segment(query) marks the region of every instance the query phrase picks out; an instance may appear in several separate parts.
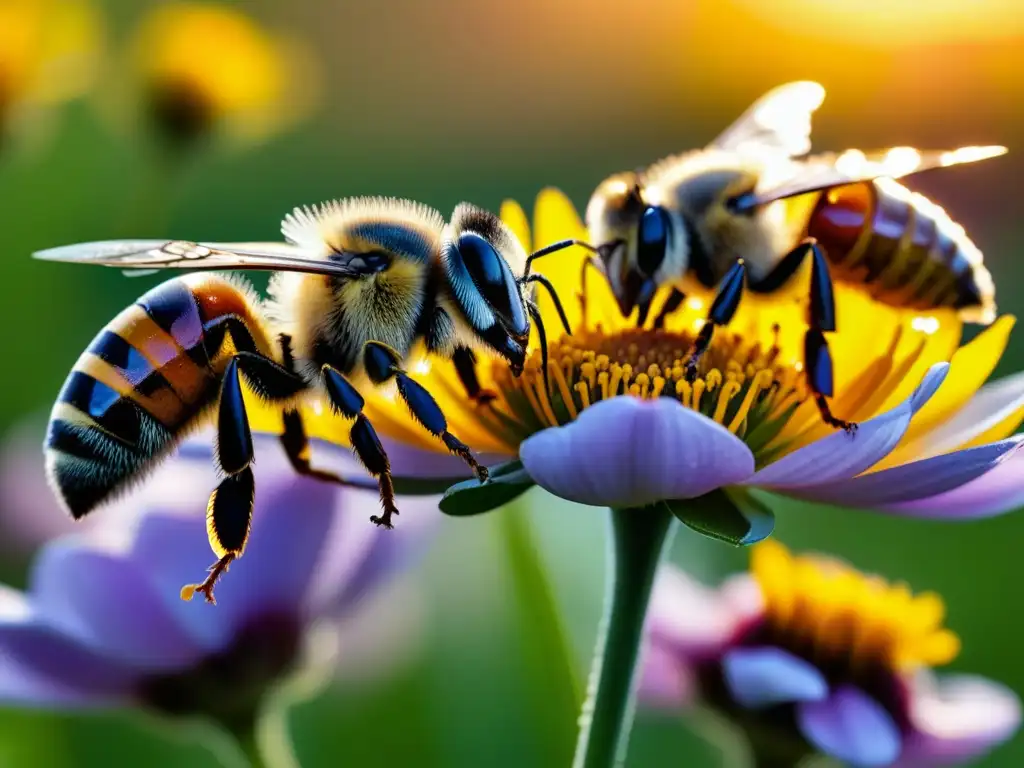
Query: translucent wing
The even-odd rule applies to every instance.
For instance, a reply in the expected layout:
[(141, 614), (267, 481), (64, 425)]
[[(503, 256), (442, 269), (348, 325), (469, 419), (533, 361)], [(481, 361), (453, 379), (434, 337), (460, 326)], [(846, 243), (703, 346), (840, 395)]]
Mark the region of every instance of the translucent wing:
[(809, 153), (811, 146), (811, 116), (819, 108), (825, 97), (825, 90), (820, 84), (809, 81), (797, 81), (779, 86), (762, 96), (738, 119), (713, 141), (707, 148), (743, 152), (770, 152), (783, 154), (788, 157), (797, 157)]
[(978, 161), (1003, 155), (1008, 151), (1002, 146), (980, 146), (946, 150), (918, 150), (907, 146), (872, 152), (851, 149), (844, 152), (814, 155), (794, 164), (795, 173), (765, 188), (743, 195), (732, 202), (737, 210), (745, 210), (781, 199), (881, 177), (898, 178), (931, 169)]
[(214, 270), (263, 270), (304, 272), (349, 277), (359, 274), (358, 265), (310, 257), (306, 251), (287, 243), (202, 243), (186, 241), (148, 240), (127, 241), (122, 240), (90, 242), (53, 248), (33, 253), (34, 258), (51, 261), (100, 265), (141, 272), (146, 274), (163, 269)]

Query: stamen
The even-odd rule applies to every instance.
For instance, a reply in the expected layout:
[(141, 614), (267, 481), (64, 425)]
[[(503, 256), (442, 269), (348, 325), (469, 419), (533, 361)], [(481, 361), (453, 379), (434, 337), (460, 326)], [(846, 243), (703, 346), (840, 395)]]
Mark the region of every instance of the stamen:
[[(571, 419), (576, 420), (578, 413), (574, 401), (571, 395), (567, 384), (565, 375), (562, 370), (557, 365), (552, 364), (553, 377), (560, 392)], [(567, 358), (568, 362), (572, 362)]]
[(873, 675), (880, 667), (891, 670), (907, 670), (948, 663), (957, 655), (960, 645), (956, 635), (942, 626), (944, 608), (940, 597), (930, 592), (914, 596), (907, 584), (889, 584), (880, 578), (863, 574), (842, 562), (814, 556), (793, 556), (781, 545), (773, 541), (756, 545), (750, 568), (765, 598), (767, 622), (765, 628), (774, 643), (824, 662), (854, 678)]
[[(545, 391), (539, 352), (528, 360), (518, 380), (497, 362), (492, 375), (496, 388), (506, 396), (491, 403), (506, 406), (502, 415), (509, 423), (522, 423), (525, 438), (538, 425), (553, 426), (576, 419), (582, 411), (605, 399), (627, 395), (645, 399), (672, 397), (686, 407), (697, 410), (742, 437), (753, 433), (758, 426), (792, 416), (791, 406), (804, 400), (807, 394), (803, 376), (792, 366), (778, 361), (779, 349), (745, 341), (741, 335), (720, 331), (699, 363), (694, 381), (687, 381), (685, 361), (693, 340), (692, 333), (629, 328), (607, 336), (600, 328), (578, 331), (549, 344), (549, 373), (551, 392)], [(770, 428), (760, 434), (776, 434)]]

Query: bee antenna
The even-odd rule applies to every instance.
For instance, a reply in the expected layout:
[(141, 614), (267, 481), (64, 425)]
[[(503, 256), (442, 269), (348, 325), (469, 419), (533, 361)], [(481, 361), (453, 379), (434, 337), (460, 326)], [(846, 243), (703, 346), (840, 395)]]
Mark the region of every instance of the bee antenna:
[(534, 260), (572, 246), (579, 246), (599, 255), (601, 255), (596, 247), (584, 241), (576, 239), (566, 239), (552, 244), (538, 250), (529, 255), (526, 261), (523, 274), (521, 281), (531, 274), (532, 263)]
[(565, 330), (568, 335), (572, 335), (572, 330), (563, 306), (557, 293), (553, 285), (547, 277), (539, 273), (527, 276), (521, 279), (521, 283), (525, 284), (530, 283), (537, 283), (543, 286), (548, 292), (555, 306), (557, 312)]
[(537, 326), (540, 343), (542, 373), (546, 395), (550, 398), (551, 391), (548, 366), (549, 362), (549, 352), (546, 331), (542, 317), (537, 306), (532, 302), (528, 302), (527, 306), (529, 314)]

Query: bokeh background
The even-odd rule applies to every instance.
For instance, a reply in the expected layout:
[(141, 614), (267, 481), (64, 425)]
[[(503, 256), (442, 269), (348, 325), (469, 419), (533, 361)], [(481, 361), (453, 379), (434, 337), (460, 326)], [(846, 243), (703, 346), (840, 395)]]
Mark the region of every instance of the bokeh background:
[[(818, 79), (830, 94), (814, 121), (816, 148), (1006, 144), (1008, 158), (921, 177), (911, 185), (940, 202), (972, 232), (995, 276), (1001, 310), (1018, 315), (1024, 310), (1024, 210), (1019, 183), (1024, 174), (1024, 7), (1014, 0), (829, 0), (637, 0), (519, 0), (515, 3), (437, 0), (247, 2), (238, 5), (267, 28), (301, 42), (307, 74), (291, 94), (311, 110), (293, 125), (255, 142), (219, 141), (169, 162), (144, 123), (133, 123), (110, 105), (133, 65), (120, 54), (149, 6), (134, 0), (108, 0), (96, 6), (103, 19), (104, 57), (91, 93), (6, 132), (0, 150), (0, 325), (3, 334), (0, 433), (40, 443), (45, 416), (70, 366), (98, 329), (161, 277), (128, 280), (115, 271), (33, 262), (33, 249), (114, 236), (239, 240), (275, 239), (281, 216), (295, 205), (349, 195), (386, 194), (419, 199), (447, 212), (463, 198), (496, 210), (505, 196), (527, 205), (544, 185), (561, 186), (580, 207), (603, 175), (707, 142), (763, 91), (790, 79)], [(510, 515), (528, 517), (577, 655), (576, 675), (584, 677), (600, 610), (604, 565), (603, 514), (556, 501), (535, 489), (514, 509), (472, 520), (448, 520), (401, 608), (414, 613), (412, 647), (392, 674), (337, 686), (293, 710), (289, 720), (303, 766), (567, 766), (573, 748), (576, 713), (551, 688), (555, 675), (530, 596), (513, 588), (507, 530)], [(838, 552), (859, 566), (946, 596), (950, 623), (965, 645), (953, 668), (985, 674), (1024, 692), (1024, 660), (1020, 648), (1020, 543), (1024, 538), (1024, 514), (961, 525), (895, 519), (794, 503), (779, 504), (777, 535), (792, 548)], [(163, 728), (129, 714), (74, 715), (0, 710), (0, 766), (219, 765), (197, 736), (185, 728)], [(721, 750), (682, 719), (640, 715), (628, 766), (722, 765)], [(744, 553), (680, 532), (672, 558), (710, 582), (745, 564)], [(0, 576), (22, 586), (30, 554), (17, 531), (1, 533)], [(986, 766), (1024, 765), (1024, 735), (986, 759)], [(1024, 362), (1020, 330), (995, 375), (1018, 371)], [(217, 57), (217, 46), (200, 40), (196, 56)]]

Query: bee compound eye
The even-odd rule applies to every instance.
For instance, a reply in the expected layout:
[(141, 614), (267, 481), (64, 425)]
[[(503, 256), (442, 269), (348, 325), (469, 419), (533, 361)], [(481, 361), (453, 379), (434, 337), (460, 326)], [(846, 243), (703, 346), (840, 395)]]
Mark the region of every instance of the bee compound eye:
[(517, 334), (524, 333), (528, 326), (523, 300), (514, 276), (504, 259), (493, 245), (485, 238), (475, 233), (468, 232), (461, 235), (458, 242), (458, 251), (464, 265), (476, 288), (495, 314), (501, 319), (511, 333)]
[(647, 207), (641, 217), (639, 225), (637, 248), (637, 263), (640, 270), (647, 276), (651, 276), (659, 269), (665, 258), (668, 246), (670, 224), (667, 212), (661, 207)]

